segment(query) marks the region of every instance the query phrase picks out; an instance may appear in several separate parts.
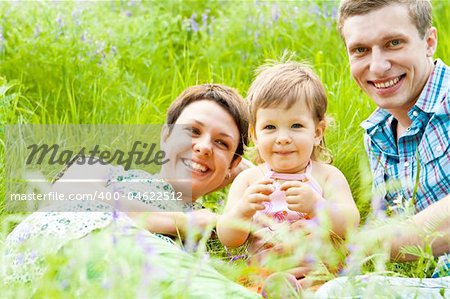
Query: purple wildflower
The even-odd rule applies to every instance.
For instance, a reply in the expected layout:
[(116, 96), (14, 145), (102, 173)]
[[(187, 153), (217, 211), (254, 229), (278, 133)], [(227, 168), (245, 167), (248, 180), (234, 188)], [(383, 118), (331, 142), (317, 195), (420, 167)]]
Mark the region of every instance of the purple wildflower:
[(202, 16), (202, 26), (206, 28), (207, 26), (208, 15), (207, 13), (203, 13)]
[(345, 258), (345, 262), (344, 262), (346, 266), (338, 273), (341, 275), (357, 275), (361, 273), (361, 271), (360, 264), (358, 260), (354, 255), (350, 254)]
[(254, 42), (257, 43), (259, 41), (260, 33), (257, 31), (255, 31), (254, 34)]
[(152, 268), (149, 262), (147, 261), (145, 261), (143, 267), (143, 273), (145, 277), (147, 277), (151, 274)]
[(370, 281), (369, 276), (366, 275), (361, 278), (361, 282), (368, 283)]
[(237, 255), (233, 255), (231, 254), (226, 246), (224, 246), (226, 252), (228, 257), (230, 258), (230, 262), (233, 262), (240, 259), (246, 260), (248, 257), (248, 255), (246, 254)]
[(276, 4), (273, 4), (272, 7), (272, 20), (273, 22), (277, 22), (279, 20), (280, 14), (278, 7)]
[(136, 244), (142, 248), (147, 257), (155, 254), (155, 251), (152, 245), (147, 241), (147, 237), (142, 232), (138, 232), (140, 233), (136, 234)]
[(37, 252), (35, 251), (37, 250), (32, 250), (28, 255), (28, 257), (31, 262), (35, 262), (37, 260), (38, 256)]
[(349, 244), (347, 247), (348, 250), (350, 254), (352, 254), (356, 253), (359, 249), (360, 247), (357, 245), (353, 244)]
[(68, 288), (70, 284), (69, 283), (67, 280), (62, 280), (60, 283), (61, 290), (62, 288), (63, 290)]
[(245, 260), (249, 257), (248, 256), (247, 254), (243, 254), (239, 255), (233, 255), (230, 260), (232, 262), (236, 261), (240, 259)]
[(79, 11), (79, 9), (77, 9), (73, 11), (71, 15), (73, 20), (74, 20), (78, 17)]
[(59, 27), (63, 27), (64, 24), (63, 23), (61, 17), (62, 16), (58, 14), (56, 20), (55, 20), (58, 26)]
[(189, 20), (190, 22), (190, 27), (192, 31), (197, 32), (199, 31), (199, 25), (196, 20), (197, 16), (197, 14), (195, 13), (193, 13)]
[(311, 231), (312, 231), (320, 227), (320, 217), (314, 217), (311, 219), (307, 220), (306, 224), (306, 228)]
[(0, 26), (0, 45), (4, 43), (5, 39), (4, 38), (3, 32), (3, 28), (4, 27)]
[(131, 11), (127, 10), (125, 12), (124, 10), (124, 15), (128, 17), (131, 17), (132, 15)]
[(226, 246), (224, 246), (226, 252), (228, 257), (231, 257), (231, 255)]
[(38, 37), (40, 35), (41, 31), (39, 25), (36, 25), (34, 29), (34, 37)]
[(128, 6), (132, 6), (141, 4), (143, 2), (140, 0), (132, 0), (128, 2)]
[(113, 209), (112, 216), (113, 222), (117, 221), (119, 217), (119, 211), (117, 209)]
[(17, 255), (14, 260), (14, 264), (19, 266), (24, 264), (25, 260), (24, 255), (21, 253), (17, 254)]
[(375, 195), (371, 202), (371, 206), (373, 211), (374, 216), (377, 218), (381, 218), (381, 219), (385, 218), (385, 214), (386, 216), (384, 209), (385, 208), (384, 201), (384, 197), (379, 195)]
[(337, 8), (338, 7), (334, 6), (333, 5), (332, 10), (331, 16), (333, 20), (336, 20), (337, 19), (338, 11), (337, 13)]
[(112, 55), (116, 55), (118, 52), (117, 47), (115, 46), (111, 46), (110, 49), (110, 51)]
[(314, 3), (310, 9), (310, 13), (314, 15), (315, 15), (320, 18), (322, 16), (321, 11), (318, 5)]
[(17, 244), (20, 244), (27, 240), (30, 236), (30, 232), (28, 226), (24, 225), (24, 227), (23, 225), (19, 231), (18, 231), (17, 235), (18, 235), (16, 240)]
[(72, 19), (75, 23), (76, 26), (79, 26), (81, 23), (79, 17), (81, 14), (83, 10), (84, 9), (78, 8), (76, 9), (72, 12)]
[(108, 290), (112, 288), (112, 284), (111, 280), (107, 279), (104, 279), (102, 282), (101, 286), (103, 287), (101, 288)]
[(116, 235), (114, 233), (112, 236), (112, 242), (115, 247), (118, 243), (118, 239)]
[(317, 260), (315, 256), (311, 254), (307, 254), (304, 259), (304, 261), (308, 264), (312, 264), (316, 263)]

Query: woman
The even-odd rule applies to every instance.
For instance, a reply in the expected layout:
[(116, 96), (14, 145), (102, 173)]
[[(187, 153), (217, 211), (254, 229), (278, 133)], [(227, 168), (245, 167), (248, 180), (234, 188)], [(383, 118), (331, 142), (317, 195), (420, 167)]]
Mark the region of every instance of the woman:
[[(94, 256), (104, 260), (108, 256), (117, 257), (123, 245), (134, 252), (128, 257), (125, 252), (126, 269), (136, 270), (141, 278), (149, 275), (148, 266), (157, 268), (166, 274), (161, 282), (170, 294), (183, 294), (189, 297), (209, 297), (212, 289), (216, 297), (242, 296), (249, 297), (255, 296), (244, 288), (226, 279), (209, 266), (184, 252), (174, 245), (139, 227), (124, 213), (106, 204), (97, 202), (82, 202), (68, 206), (46, 209), (34, 213), (17, 226), (7, 239), (5, 244), (6, 278), (10, 280), (37, 281), (46, 271), (46, 262), (57, 253), (76, 253), (70, 257), (81, 261), (82, 254), (78, 255), (78, 248), (91, 248), (87, 264), (97, 263), (99, 259), (89, 260)], [(169, 108), (166, 124), (162, 133), (161, 145), (168, 155), (169, 163), (164, 164), (159, 177), (140, 171), (125, 171), (120, 167), (98, 165), (82, 166), (72, 165), (60, 180), (83, 178), (89, 173), (89, 178), (102, 178), (102, 183), (70, 185), (74, 189), (68, 190), (66, 185), (56, 183), (53, 189), (66, 192), (79, 192), (110, 191), (126, 193), (131, 187), (149, 191), (165, 190), (170, 192), (191, 191), (193, 203), (200, 196), (217, 189), (230, 179), (237, 168), (247, 140), (247, 122), (244, 104), (241, 97), (232, 89), (221, 85), (210, 84), (191, 87), (182, 93)], [(216, 215), (201, 209), (187, 214), (180, 212), (152, 212), (144, 215), (146, 228), (156, 233), (173, 234), (187, 231), (188, 218), (192, 218), (203, 227), (215, 223)], [(181, 173), (188, 175), (191, 179), (188, 189), (183, 181), (172, 180), (170, 184), (160, 178), (172, 178)], [(60, 269), (57, 277), (76, 279), (71, 275), (70, 263)], [(145, 265), (144, 269), (133, 269), (133, 265)], [(137, 207), (146, 201), (138, 197)], [(141, 217), (142, 213), (130, 213), (135, 217)], [(160, 206), (157, 210), (168, 210), (168, 207)], [(123, 279), (118, 273), (113, 279)], [(208, 291), (203, 290), (202, 285), (208, 285)], [(138, 184), (127, 184), (137, 180)]]

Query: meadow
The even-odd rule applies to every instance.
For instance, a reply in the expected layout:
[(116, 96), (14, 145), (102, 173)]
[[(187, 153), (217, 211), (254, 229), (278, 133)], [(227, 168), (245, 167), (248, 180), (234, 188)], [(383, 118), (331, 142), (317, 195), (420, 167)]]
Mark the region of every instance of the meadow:
[[(336, 29), (337, 2), (333, 1), (174, 1), (78, 1), (0, 2), (0, 126), (8, 124), (133, 124), (164, 123), (166, 109), (177, 95), (188, 86), (201, 83), (223, 83), (236, 88), (244, 97), (257, 67), (269, 60), (279, 60), (291, 54), (295, 60), (308, 61), (322, 80), (328, 93), (330, 122), (326, 134), (326, 142), (334, 157), (333, 164), (343, 172), (349, 183), (362, 217), (362, 223), (370, 222), (371, 176), (363, 145), (363, 132), (359, 125), (375, 109), (375, 105), (359, 89), (351, 79), (345, 47)], [(87, 295), (118, 297), (122, 294), (130, 295), (137, 291), (118, 284), (103, 288), (88, 280), (73, 282), (76, 287), (67, 288), (57, 282), (50, 270), (38, 286), (1, 286), (5, 294), (32, 297), (76, 297)], [(425, 277), (433, 270), (434, 261), (427, 253), (412, 249), (421, 257), (418, 262), (406, 264), (387, 263), (383, 253), (370, 260), (353, 261), (362, 271), (395, 272), (412, 277)], [(215, 241), (205, 241), (203, 245), (226, 275), (235, 280), (241, 275), (254, 271), (239, 259), (244, 249), (228, 252)], [(438, 28), (439, 42), (436, 57), (450, 63), (450, 31), (446, 22), (450, 17), (450, 6), (448, 1), (434, 1), (434, 24)], [(24, 215), (7, 213), (3, 200), (0, 204), (0, 249), (7, 234)], [(203, 198), (204, 206), (219, 210), (227, 191), (220, 191)], [(5, 179), (4, 131), (0, 128), (0, 176)], [(3, 178), (0, 187), (0, 196), (4, 197), (5, 183)], [(50, 268), (56, 270), (60, 261), (54, 260)]]

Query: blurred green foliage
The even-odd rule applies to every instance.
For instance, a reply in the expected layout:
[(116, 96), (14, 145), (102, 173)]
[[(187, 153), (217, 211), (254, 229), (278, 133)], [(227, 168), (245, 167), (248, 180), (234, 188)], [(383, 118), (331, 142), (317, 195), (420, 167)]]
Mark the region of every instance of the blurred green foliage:
[[(334, 164), (346, 175), (363, 218), (369, 213), (371, 175), (363, 148), (362, 132), (358, 124), (371, 113), (375, 106), (351, 80), (345, 48), (335, 28), (337, 1), (172, 1), (52, 1), (0, 2), (0, 125), (23, 123), (46, 124), (89, 124), (163, 123), (166, 109), (177, 95), (188, 86), (199, 83), (216, 82), (235, 87), (244, 95), (254, 76), (254, 70), (268, 59), (279, 59), (286, 52), (295, 52), (296, 59), (309, 61), (323, 81), (329, 96), (328, 114), (333, 120), (329, 125), (326, 135), (327, 144), (334, 156)], [(450, 18), (450, 6), (447, 1), (434, 1), (434, 21), (439, 33), (439, 44), (436, 56), (450, 63), (450, 32), (446, 23)], [(217, 208), (217, 202), (225, 198), (224, 191), (205, 197), (208, 207)], [(0, 176), (4, 177), (3, 128), (0, 132)], [(10, 230), (9, 225), (1, 202), (0, 213), (3, 229)], [(218, 255), (227, 256), (213, 243), (214, 250)], [(415, 277), (414, 271), (405, 266), (404, 271)], [(0, 185), (0, 196), (4, 195), (4, 181)]]

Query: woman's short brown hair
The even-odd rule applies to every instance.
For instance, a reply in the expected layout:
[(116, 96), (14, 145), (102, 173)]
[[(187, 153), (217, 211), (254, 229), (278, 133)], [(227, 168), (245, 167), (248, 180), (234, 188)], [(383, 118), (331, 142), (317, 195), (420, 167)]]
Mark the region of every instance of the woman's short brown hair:
[(244, 147), (248, 144), (248, 121), (246, 105), (243, 99), (236, 90), (227, 86), (219, 84), (203, 84), (190, 87), (183, 91), (170, 106), (167, 112), (166, 123), (169, 127), (170, 130), (186, 107), (192, 103), (203, 100), (213, 101), (225, 109), (232, 117), (239, 131), (240, 137), (239, 143), (234, 156), (233, 160), (242, 155), (244, 151)]

